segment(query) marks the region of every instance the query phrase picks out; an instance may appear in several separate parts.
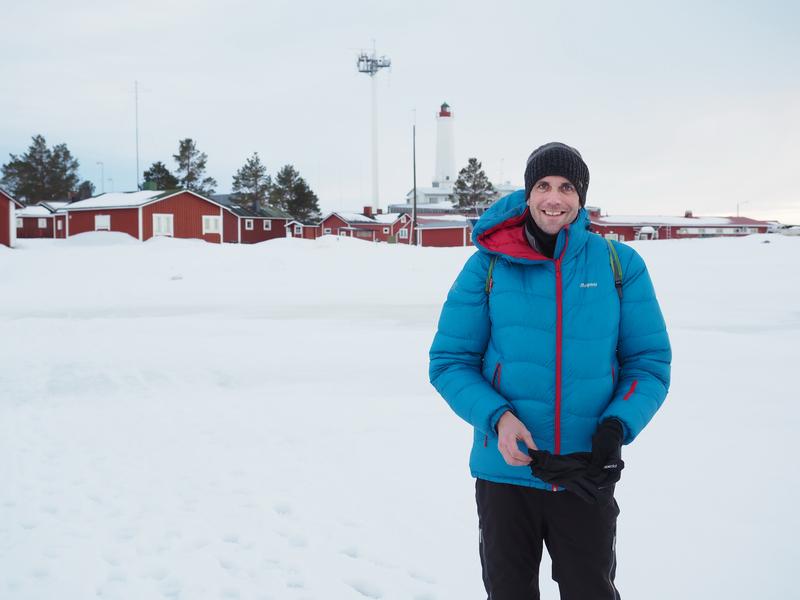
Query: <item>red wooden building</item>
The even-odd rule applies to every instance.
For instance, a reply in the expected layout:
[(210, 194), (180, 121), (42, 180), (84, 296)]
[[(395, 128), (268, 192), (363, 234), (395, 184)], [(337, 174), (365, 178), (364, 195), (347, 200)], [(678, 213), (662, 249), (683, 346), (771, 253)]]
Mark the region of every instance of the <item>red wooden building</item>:
[[(45, 238), (54, 238), (56, 230), (55, 216), (53, 212), (46, 207), (41, 205), (27, 206), (16, 211), (16, 234), (18, 239)], [(63, 219), (59, 224), (63, 229)]]
[(626, 241), (645, 239), (651, 240), (662, 239), (676, 239), (706, 237), (734, 237), (767, 232), (770, 224), (744, 217), (694, 217), (691, 211), (687, 211), (683, 217), (658, 216), (601, 216), (599, 208), (587, 208), (590, 217), (592, 230), (608, 238)]
[(250, 214), (235, 206), (205, 197), (187, 190), (163, 191), (146, 191), (104, 194), (85, 200), (71, 203), (57, 212), (66, 215), (65, 235), (70, 236), (92, 231), (114, 231), (126, 233), (142, 241), (159, 236), (189, 239), (201, 239), (214, 243), (252, 243), (285, 235), (285, 222), (289, 220), (289, 215)]
[(225, 238), (228, 242), (234, 233), (238, 242), (247, 244), (258, 243), (272, 239), (286, 237), (287, 233), (286, 225), (291, 219), (290, 215), (278, 209), (271, 207), (246, 207), (234, 203), (235, 195), (215, 195), (211, 198), (228, 208), (237, 218), (236, 224), (228, 218), (226, 226)]
[(471, 237), (472, 233), (471, 223), (467, 217), (454, 214), (450, 215), (434, 216), (430, 215), (417, 218), (417, 245), (431, 247), (455, 247), (472, 245)]
[(14, 198), (0, 187), (0, 245), (11, 247), (15, 246), (16, 234), (16, 229), (15, 210), (24, 206)]

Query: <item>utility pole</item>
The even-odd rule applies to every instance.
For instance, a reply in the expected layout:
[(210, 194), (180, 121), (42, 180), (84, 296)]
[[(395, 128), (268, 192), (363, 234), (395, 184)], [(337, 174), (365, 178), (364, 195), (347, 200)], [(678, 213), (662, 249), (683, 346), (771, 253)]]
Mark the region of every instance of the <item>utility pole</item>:
[(417, 243), (417, 225), (416, 221), (417, 201), (417, 191), (416, 168), (416, 108), (414, 111), (414, 122), (412, 126), (412, 151), (413, 173), (413, 197), (411, 227), (412, 227), (411, 238), (411, 244), (416, 247)]
[(100, 165), (101, 175), (100, 181), (101, 183), (101, 193), (105, 193), (105, 188), (104, 167), (104, 163), (101, 161), (97, 161), (96, 163), (99, 167)]
[(377, 118), (377, 86), (375, 76), (380, 69), (390, 67), (392, 61), (384, 56), (377, 57), (373, 40), (373, 48), (371, 56), (364, 52), (360, 54), (357, 61), (357, 65), (359, 72), (369, 74), (371, 81), (372, 103), (372, 117), (371, 117), (372, 129), (372, 201), (374, 212), (377, 212), (379, 205), (378, 182), (378, 149)]
[(135, 80), (134, 92), (135, 94), (135, 120), (136, 154), (136, 187), (137, 191), (141, 189), (140, 187), (139, 172), (140, 174), (139, 163), (139, 136), (138, 113), (138, 81)]

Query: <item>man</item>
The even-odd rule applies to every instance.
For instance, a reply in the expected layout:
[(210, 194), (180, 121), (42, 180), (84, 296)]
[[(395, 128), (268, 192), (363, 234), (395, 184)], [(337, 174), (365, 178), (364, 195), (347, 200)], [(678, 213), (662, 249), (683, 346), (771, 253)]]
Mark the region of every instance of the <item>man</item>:
[[(590, 173), (578, 150), (560, 143), (548, 143), (531, 153), (525, 171), (525, 188), (498, 201), (479, 219), (472, 236), (478, 251), (469, 258), (448, 294), (430, 352), (430, 381), (457, 414), (475, 427), (469, 467), (476, 481), (483, 580), (490, 600), (539, 599), (538, 574), (543, 542), (547, 547), (562, 600), (619, 599), (614, 583), (616, 518), (620, 510), (611, 494), (596, 504), (532, 475), (530, 450), (547, 450), (557, 459), (590, 452), (592, 465), (602, 465), (619, 455), (620, 445), (632, 442), (661, 406), (669, 387), (671, 351), (665, 325), (644, 261), (631, 247), (609, 242), (590, 231), (585, 205)], [(621, 268), (621, 283), (613, 268), (615, 253)]]

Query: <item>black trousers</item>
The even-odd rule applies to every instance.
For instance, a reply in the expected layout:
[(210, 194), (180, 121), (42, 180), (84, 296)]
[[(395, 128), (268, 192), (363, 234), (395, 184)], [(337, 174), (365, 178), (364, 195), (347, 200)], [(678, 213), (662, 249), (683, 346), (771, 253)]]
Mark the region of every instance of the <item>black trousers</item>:
[(614, 585), (616, 563), (615, 550), (616, 524), (619, 508), (614, 498), (604, 505), (590, 505), (568, 491), (554, 492), (513, 485), (495, 483), (479, 479), (476, 483), (476, 496), (480, 528), (480, 553), (484, 584), (490, 600), (539, 600), (539, 567), (544, 543), (552, 560), (552, 579), (558, 583), (561, 600), (619, 600), (620, 596)]

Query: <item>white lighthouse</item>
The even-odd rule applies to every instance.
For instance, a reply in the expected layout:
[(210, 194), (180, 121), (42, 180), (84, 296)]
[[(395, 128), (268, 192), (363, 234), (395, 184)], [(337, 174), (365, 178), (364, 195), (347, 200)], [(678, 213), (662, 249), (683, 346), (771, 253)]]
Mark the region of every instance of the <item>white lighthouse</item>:
[(456, 178), (454, 151), (454, 118), (449, 105), (446, 102), (441, 105), (440, 110), (437, 115), (437, 134), (436, 157), (436, 165), (435, 176), (433, 180), (433, 187), (447, 187), (451, 188), (455, 182)]

